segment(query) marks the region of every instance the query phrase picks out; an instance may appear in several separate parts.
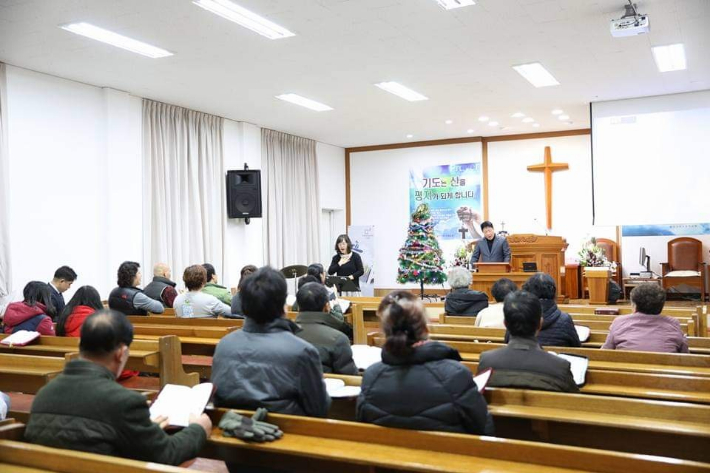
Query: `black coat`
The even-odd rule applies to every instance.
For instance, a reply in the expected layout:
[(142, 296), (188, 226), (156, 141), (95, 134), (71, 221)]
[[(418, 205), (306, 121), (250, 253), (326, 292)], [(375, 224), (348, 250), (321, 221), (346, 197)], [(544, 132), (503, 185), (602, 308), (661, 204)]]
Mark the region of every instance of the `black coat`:
[(465, 288), (455, 288), (446, 296), (445, 303), (445, 313), (448, 314), (458, 315), (475, 316), (482, 310), (488, 307), (488, 297), (486, 293)]
[(362, 380), (362, 390), (357, 403), (357, 420), (388, 427), (493, 435), (493, 425), (486, 402), (473, 381), (472, 372), (460, 363), (461, 358), (457, 351), (439, 342), (429, 342), (415, 349), (408, 357), (398, 358), (383, 350), (381, 362), (367, 369)]
[(538, 335), (539, 344), (543, 346), (557, 346), (580, 347), (581, 343), (571, 318), (568, 313), (561, 312), (554, 300), (548, 299), (541, 299), (543, 314), (543, 320), (542, 327)]

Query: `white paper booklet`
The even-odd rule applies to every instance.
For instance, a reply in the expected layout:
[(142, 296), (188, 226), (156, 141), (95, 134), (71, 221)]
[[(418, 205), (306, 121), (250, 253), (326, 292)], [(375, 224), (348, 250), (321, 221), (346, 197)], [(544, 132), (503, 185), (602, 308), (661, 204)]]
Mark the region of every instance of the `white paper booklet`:
[(585, 342), (589, 339), (591, 332), (590, 328), (586, 326), (580, 325), (574, 325), (576, 331), (580, 340), (581, 343)]
[(340, 398), (355, 397), (359, 395), (362, 389), (358, 386), (346, 386), (344, 381), (340, 379), (330, 378), (325, 378), (324, 380), (326, 387), (328, 393), (331, 398)]
[(0, 343), (4, 345), (9, 345), (22, 346), (26, 345), (40, 336), (40, 332), (34, 331), (20, 330), (3, 339)]
[(493, 372), (493, 368), (489, 368), (484, 371), (476, 376), (472, 377), (477, 387), (479, 392), (483, 392)]
[(338, 304), (342, 310), (343, 314), (345, 314), (349, 308), (351, 304), (352, 303), (348, 300), (344, 299), (337, 299), (333, 302)]
[(187, 427), (190, 414), (198, 415), (202, 414), (211, 396), (213, 389), (213, 383), (203, 383), (192, 387), (192, 388), (180, 385), (168, 384), (161, 390), (157, 398), (150, 407), (151, 418), (162, 416), (167, 416), (169, 425)]
[(558, 356), (570, 362), (570, 367), (575, 383), (579, 386), (585, 385), (586, 374), (588, 367), (589, 361), (587, 357), (583, 356), (574, 355), (566, 354), (560, 354), (554, 353)]
[(365, 370), (374, 364), (381, 361), (381, 357), (382, 349), (379, 347), (364, 345), (352, 345), (353, 359), (358, 369)]

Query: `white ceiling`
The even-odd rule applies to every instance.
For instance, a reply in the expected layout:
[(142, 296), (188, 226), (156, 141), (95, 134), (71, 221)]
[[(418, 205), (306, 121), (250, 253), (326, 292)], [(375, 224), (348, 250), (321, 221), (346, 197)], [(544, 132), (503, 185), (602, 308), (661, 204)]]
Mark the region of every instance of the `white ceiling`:
[[(234, 0), (239, 4), (295, 32), (295, 38), (269, 40), (183, 0), (0, 0), (0, 61), (41, 72), (130, 93), (347, 147), (407, 141), (406, 134), (414, 134), (412, 141), (466, 136), (469, 128), (484, 136), (589, 127), (588, 102), (594, 101), (710, 89), (710, 0), (639, 0), (639, 11), (650, 16), (651, 34), (627, 38), (611, 38), (608, 20), (622, 16), (624, 0), (478, 0), (478, 5), (445, 12), (432, 0)], [(56, 25), (82, 20), (175, 52), (174, 57), (150, 59), (60, 30)], [(683, 41), (689, 63), (686, 71), (658, 73), (649, 47)], [(561, 82), (560, 86), (536, 89), (519, 76), (510, 65), (539, 61)], [(410, 103), (374, 87), (373, 83), (394, 80), (429, 96), (429, 101)], [(332, 106), (334, 111), (314, 112), (273, 98), (281, 93), (296, 93)], [(536, 129), (509, 116), (518, 110), (536, 119), (542, 126)], [(573, 124), (562, 124), (549, 112), (558, 106), (570, 115)], [(503, 129), (487, 126), (476, 119), (483, 114), (499, 121)]]

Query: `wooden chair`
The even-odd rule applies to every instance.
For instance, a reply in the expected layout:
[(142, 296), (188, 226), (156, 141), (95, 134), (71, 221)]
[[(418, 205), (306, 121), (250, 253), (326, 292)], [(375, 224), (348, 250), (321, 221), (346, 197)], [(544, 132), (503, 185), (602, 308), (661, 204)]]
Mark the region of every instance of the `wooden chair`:
[(688, 237), (681, 237), (669, 241), (667, 245), (668, 259), (668, 263), (661, 263), (662, 273), (662, 282), (664, 289), (668, 289), (679, 284), (687, 284), (700, 289), (701, 297), (701, 301), (705, 301), (706, 294), (705, 285), (705, 264), (702, 258), (702, 241)]

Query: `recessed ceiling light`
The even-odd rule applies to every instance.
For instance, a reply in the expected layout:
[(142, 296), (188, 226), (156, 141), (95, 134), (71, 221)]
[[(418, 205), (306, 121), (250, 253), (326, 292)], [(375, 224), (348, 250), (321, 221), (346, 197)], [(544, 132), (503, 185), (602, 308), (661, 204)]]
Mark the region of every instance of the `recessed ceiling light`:
[(683, 44), (681, 43), (669, 45), (653, 47), (652, 50), (655, 62), (660, 72), (667, 72), (687, 69), (686, 58)]
[(246, 9), (227, 0), (194, 0), (192, 3), (200, 7), (251, 30), (270, 39), (280, 39), (295, 36), (295, 34), (284, 28)]
[(446, 124), (448, 125), (454, 123), (452, 122), (454, 121), (449, 119), (445, 121), (445, 125)]
[(513, 118), (521, 118), (525, 117), (525, 114), (521, 112), (517, 112), (513, 114), (510, 116)]
[(533, 127), (537, 128), (541, 126), (540, 125), (539, 123), (533, 123), (532, 126)]
[(473, 129), (469, 129), (468, 128), (467, 133), (472, 134), (470, 133), (474, 133), (475, 130)]
[(93, 25), (85, 22), (78, 22), (59, 26), (64, 30), (102, 42), (139, 54), (152, 58), (160, 58), (174, 55), (171, 52), (116, 33)]
[(543, 87), (559, 85), (559, 82), (553, 77), (551, 73), (544, 68), (539, 62), (532, 63), (513, 66), (516, 71), (533, 85), (536, 87)]
[(522, 122), (526, 123), (530, 123), (534, 122), (534, 119), (530, 117), (525, 117), (527, 118), (523, 118)]
[(414, 135), (412, 134), (407, 134), (406, 137), (410, 139), (414, 137)]
[(487, 116), (480, 116), (478, 119), (479, 121), (484, 122), (488, 121), (489, 119), (489, 117)]
[(375, 84), (375, 86), (409, 101), (421, 101), (429, 99), (425, 96), (396, 82), (389, 81), (391, 82), (383, 82)]
[(445, 9), (448, 10), (474, 5), (477, 3), (473, 0), (437, 0), (438, 4)]
[(490, 126), (494, 127), (499, 125), (500, 124), (496, 121), (491, 121), (487, 124)]
[(570, 116), (566, 114), (562, 114), (557, 116), (558, 119), (563, 121), (565, 120), (569, 120)]
[(290, 93), (291, 94), (284, 94), (276, 96), (276, 98), (295, 104), (296, 104), (315, 111), (328, 111), (333, 109), (327, 105), (321, 103), (298, 95)]
[(562, 109), (553, 109), (551, 113), (554, 115), (559, 115), (563, 113), (564, 113)]

